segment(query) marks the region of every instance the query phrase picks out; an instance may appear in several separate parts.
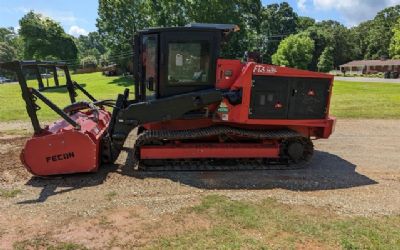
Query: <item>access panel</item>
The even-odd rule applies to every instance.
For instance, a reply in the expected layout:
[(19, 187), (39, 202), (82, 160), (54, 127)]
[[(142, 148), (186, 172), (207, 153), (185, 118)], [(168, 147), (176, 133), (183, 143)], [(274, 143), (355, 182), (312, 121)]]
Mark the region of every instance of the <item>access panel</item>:
[(266, 76), (254, 76), (253, 79), (249, 117), (251, 119), (321, 119), (325, 117), (326, 113), (327, 100), (329, 96), (330, 83), (330, 79), (316, 78), (300, 78), (288, 77)]
[(324, 119), (326, 114), (327, 100), (329, 96), (330, 83), (330, 79), (316, 78), (293, 78), (291, 82), (292, 96), (291, 94), (290, 100), (288, 116), (289, 119)]
[(288, 103), (289, 91), (290, 79), (288, 78), (277, 77), (261, 76), (254, 76), (253, 79), (251, 98), (249, 117), (251, 119), (286, 119), (288, 112)]

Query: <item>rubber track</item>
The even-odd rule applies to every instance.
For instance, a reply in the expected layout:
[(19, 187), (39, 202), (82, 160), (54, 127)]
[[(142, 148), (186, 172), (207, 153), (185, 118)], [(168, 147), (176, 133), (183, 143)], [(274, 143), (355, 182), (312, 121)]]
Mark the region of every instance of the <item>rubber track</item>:
[(144, 145), (162, 141), (185, 140), (196, 139), (222, 135), (227, 135), (245, 137), (255, 139), (278, 139), (283, 140), (291, 138), (299, 138), (303, 136), (295, 131), (287, 129), (275, 130), (253, 130), (224, 126), (214, 126), (205, 128), (185, 130), (147, 130), (140, 134), (137, 139), (134, 148), (134, 152), (135, 162), (139, 162), (139, 169), (149, 171), (214, 171), (237, 170), (261, 170), (268, 169), (275, 170), (304, 168), (304, 164), (289, 164), (287, 159), (274, 160), (270, 159), (197, 159), (190, 160), (184, 159), (170, 160), (172, 159), (158, 160), (161, 164), (153, 165), (144, 164), (140, 159), (140, 147)]

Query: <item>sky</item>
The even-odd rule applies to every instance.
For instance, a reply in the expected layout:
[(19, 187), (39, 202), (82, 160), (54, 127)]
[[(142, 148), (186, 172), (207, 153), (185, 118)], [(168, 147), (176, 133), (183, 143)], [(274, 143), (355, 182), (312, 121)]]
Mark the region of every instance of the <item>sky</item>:
[[(14, 27), (18, 28), (18, 20), (30, 10), (40, 13), (57, 21), (61, 24), (66, 32), (74, 36), (85, 35), (89, 32), (96, 31), (96, 20), (97, 16), (98, 0), (0, 0), (0, 27)], [(357, 25), (363, 21), (371, 19), (376, 15), (376, 13), (386, 7), (400, 4), (400, 0), (287, 0), (297, 13), (302, 16), (309, 16), (319, 21), (331, 19), (338, 21), (349, 27)], [(262, 0), (263, 5), (283, 2), (275, 0)]]

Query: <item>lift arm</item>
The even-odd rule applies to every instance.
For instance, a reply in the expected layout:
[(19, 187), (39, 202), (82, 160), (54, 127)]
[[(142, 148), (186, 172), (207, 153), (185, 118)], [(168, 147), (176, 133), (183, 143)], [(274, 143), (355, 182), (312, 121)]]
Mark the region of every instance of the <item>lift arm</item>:
[(138, 102), (125, 106), (127, 102), (127, 93), (119, 95), (113, 113), (109, 126), (109, 138), (105, 138), (111, 144), (107, 146), (111, 151), (102, 153), (109, 154), (110, 158), (111, 159), (115, 160), (118, 156), (128, 135), (133, 129), (142, 124), (153, 122), (166, 121), (182, 118), (186, 113), (203, 108), (211, 104), (218, 103), (222, 100), (223, 95), (222, 91), (215, 89), (211, 89), (207, 90), (202, 90), (154, 100), (143, 102)]

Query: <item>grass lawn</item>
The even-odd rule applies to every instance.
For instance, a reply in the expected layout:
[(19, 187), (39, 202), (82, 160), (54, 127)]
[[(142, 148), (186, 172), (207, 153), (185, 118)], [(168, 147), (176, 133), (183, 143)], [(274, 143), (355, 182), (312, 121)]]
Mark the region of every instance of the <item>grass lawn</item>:
[[(72, 79), (79, 83), (97, 99), (116, 99), (118, 93), (123, 93), (124, 89), (128, 87), (133, 91), (133, 82), (132, 78), (116, 77), (105, 77), (100, 72), (94, 73), (71, 75)], [(21, 95), (21, 91), (18, 84), (4, 84), (0, 86), (0, 121), (23, 120), (29, 120)], [(63, 108), (70, 103), (68, 94), (66, 88), (57, 88), (59, 89), (47, 90), (42, 93), (59, 106)], [(45, 121), (50, 121), (58, 118), (57, 114), (40, 101), (36, 102), (42, 109), (38, 113), (39, 119)], [(78, 96), (77, 100), (89, 100), (77, 89)], [(37, 88), (37, 80), (30, 80), (27, 85)], [(60, 77), (60, 84), (65, 84), (65, 78)], [(50, 86), (54, 86), (53, 79), (49, 79)], [(44, 83), (46, 86), (46, 82), (44, 79)]]
[(400, 118), (400, 84), (392, 83), (371, 83), (353, 82), (335, 81), (334, 86), (330, 113), (340, 118), (387, 118)]
[[(400, 118), (400, 84), (386, 83), (372, 83), (344, 82), (336, 81), (334, 87), (331, 109), (331, 114), (341, 118)], [(131, 78), (115, 77), (106, 77), (98, 73), (90, 73), (86, 74), (72, 75), (72, 79), (83, 85), (92, 95), (98, 99), (116, 99), (117, 94), (123, 92), (124, 88), (129, 87), (133, 92), (133, 81)], [(29, 120), (21, 97), (19, 85), (13, 84), (4, 84), (0, 86), (0, 121), (23, 120)], [(61, 107), (65, 106), (70, 102), (65, 88), (54, 90), (48, 90), (43, 93)], [(39, 101), (38, 104), (43, 108), (38, 113), (40, 119), (46, 121), (50, 121), (57, 118), (56, 114)], [(37, 87), (36, 81), (34, 80), (27, 82), (31, 86)], [(82, 93), (79, 98), (85, 99)], [(60, 78), (60, 82), (64, 82), (64, 79)], [(51, 79), (49, 84), (53, 84)]]
[[(155, 235), (142, 247), (146, 249), (389, 249), (399, 249), (400, 243), (400, 216), (386, 216), (374, 217), (348, 216), (338, 215), (331, 211), (315, 207), (296, 205), (287, 205), (270, 198), (256, 202), (232, 200), (227, 197), (218, 195), (208, 195), (203, 198), (200, 204), (193, 207), (183, 208), (175, 213), (166, 215), (159, 221), (149, 222), (146, 227), (149, 235)], [(73, 242), (59, 242), (48, 236), (13, 243), (15, 249), (88, 249), (84, 246)], [(132, 249), (141, 248), (128, 242), (119, 244), (118, 238), (114, 238), (104, 249)], [(165, 226), (172, 232), (167, 236), (157, 235), (156, 230), (161, 226)], [(128, 236), (133, 228), (121, 228)], [(168, 225), (163, 224), (163, 218), (167, 218)], [(97, 232), (101, 233), (102, 229), (100, 227)], [(139, 240), (132, 238), (133, 242)], [(112, 222), (106, 221), (107, 225)]]
[(157, 249), (214, 249), (216, 245), (220, 249), (335, 249), (339, 248), (346, 249), (393, 249), (400, 245), (400, 216), (370, 218), (362, 217), (351, 217), (339, 216), (324, 210), (299, 206), (290, 206), (279, 203), (273, 199), (269, 199), (255, 203), (251, 202), (235, 201), (223, 196), (212, 195), (205, 197), (201, 204), (188, 211), (212, 223), (209, 228), (186, 232), (175, 236), (160, 239), (150, 248)]

